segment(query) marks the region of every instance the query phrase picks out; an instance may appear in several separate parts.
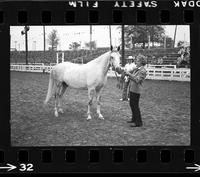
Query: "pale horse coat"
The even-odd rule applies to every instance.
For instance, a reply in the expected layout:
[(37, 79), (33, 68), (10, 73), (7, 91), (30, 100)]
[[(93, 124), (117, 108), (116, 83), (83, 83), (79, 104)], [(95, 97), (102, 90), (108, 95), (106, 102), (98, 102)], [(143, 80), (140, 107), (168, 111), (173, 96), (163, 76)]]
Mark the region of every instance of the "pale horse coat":
[(69, 87), (81, 89), (87, 88), (88, 90), (88, 95), (89, 99), (88, 106), (88, 110), (87, 114), (88, 114), (87, 120), (91, 119), (90, 110), (90, 106), (92, 105), (92, 101), (95, 93), (96, 93), (97, 101), (97, 112), (99, 116), (99, 118), (103, 119), (103, 117), (100, 111), (100, 94), (103, 87), (106, 83), (107, 79), (107, 75), (109, 68), (111, 65), (115, 67), (116, 68), (120, 67), (120, 59), (119, 48), (117, 52), (110, 51), (89, 62), (86, 64), (75, 64), (70, 62), (66, 62), (60, 63), (53, 67), (50, 74), (49, 85), (47, 95), (44, 103), (47, 104), (47, 103), (53, 94), (54, 94), (55, 98), (55, 115), (57, 118), (59, 112), (63, 113), (61, 99), (67, 87)]

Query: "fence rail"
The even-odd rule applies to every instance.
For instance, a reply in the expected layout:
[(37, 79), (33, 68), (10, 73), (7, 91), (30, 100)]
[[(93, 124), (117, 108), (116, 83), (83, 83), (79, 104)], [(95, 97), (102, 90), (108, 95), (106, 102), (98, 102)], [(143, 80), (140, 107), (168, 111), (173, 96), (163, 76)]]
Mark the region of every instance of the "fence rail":
[[(154, 68), (148, 67), (146, 68), (147, 72), (147, 79), (160, 80), (165, 80), (186, 81), (190, 81), (190, 69), (186, 68)], [(13, 71), (31, 72), (44, 73), (50, 73), (51, 70), (53, 66), (51, 65), (43, 65), (45, 64), (39, 65), (33, 65), (15, 64), (11, 64), (10, 66), (10, 70)], [(115, 77), (115, 73), (111, 70), (109, 70), (108, 75), (110, 77)]]
[(172, 68), (176, 69), (176, 65), (157, 65), (147, 64), (147, 68)]

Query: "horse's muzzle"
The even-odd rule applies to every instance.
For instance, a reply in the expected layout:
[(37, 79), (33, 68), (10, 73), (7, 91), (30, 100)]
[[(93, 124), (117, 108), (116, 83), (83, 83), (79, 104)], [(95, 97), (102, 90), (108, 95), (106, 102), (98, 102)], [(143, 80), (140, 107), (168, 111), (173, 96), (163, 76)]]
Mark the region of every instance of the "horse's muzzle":
[(115, 70), (119, 75), (120, 73), (121, 75), (122, 71), (121, 67), (116, 67)]

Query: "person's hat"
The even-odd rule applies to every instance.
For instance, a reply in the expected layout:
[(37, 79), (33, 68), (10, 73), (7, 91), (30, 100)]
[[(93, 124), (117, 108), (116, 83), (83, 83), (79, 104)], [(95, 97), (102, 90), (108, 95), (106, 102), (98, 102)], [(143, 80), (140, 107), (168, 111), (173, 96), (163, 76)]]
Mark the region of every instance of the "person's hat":
[(133, 56), (128, 56), (127, 60), (128, 59), (129, 60), (133, 60), (134, 59)]

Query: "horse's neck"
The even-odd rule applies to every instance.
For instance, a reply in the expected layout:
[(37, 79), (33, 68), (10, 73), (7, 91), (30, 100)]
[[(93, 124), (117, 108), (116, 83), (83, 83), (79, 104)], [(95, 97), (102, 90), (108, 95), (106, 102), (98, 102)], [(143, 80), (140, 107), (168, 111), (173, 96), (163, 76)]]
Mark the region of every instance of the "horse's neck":
[(105, 76), (106, 75), (109, 69), (110, 65), (109, 61), (110, 57), (110, 52), (107, 53), (103, 55), (103, 56), (99, 58), (99, 67), (102, 68), (102, 72)]

